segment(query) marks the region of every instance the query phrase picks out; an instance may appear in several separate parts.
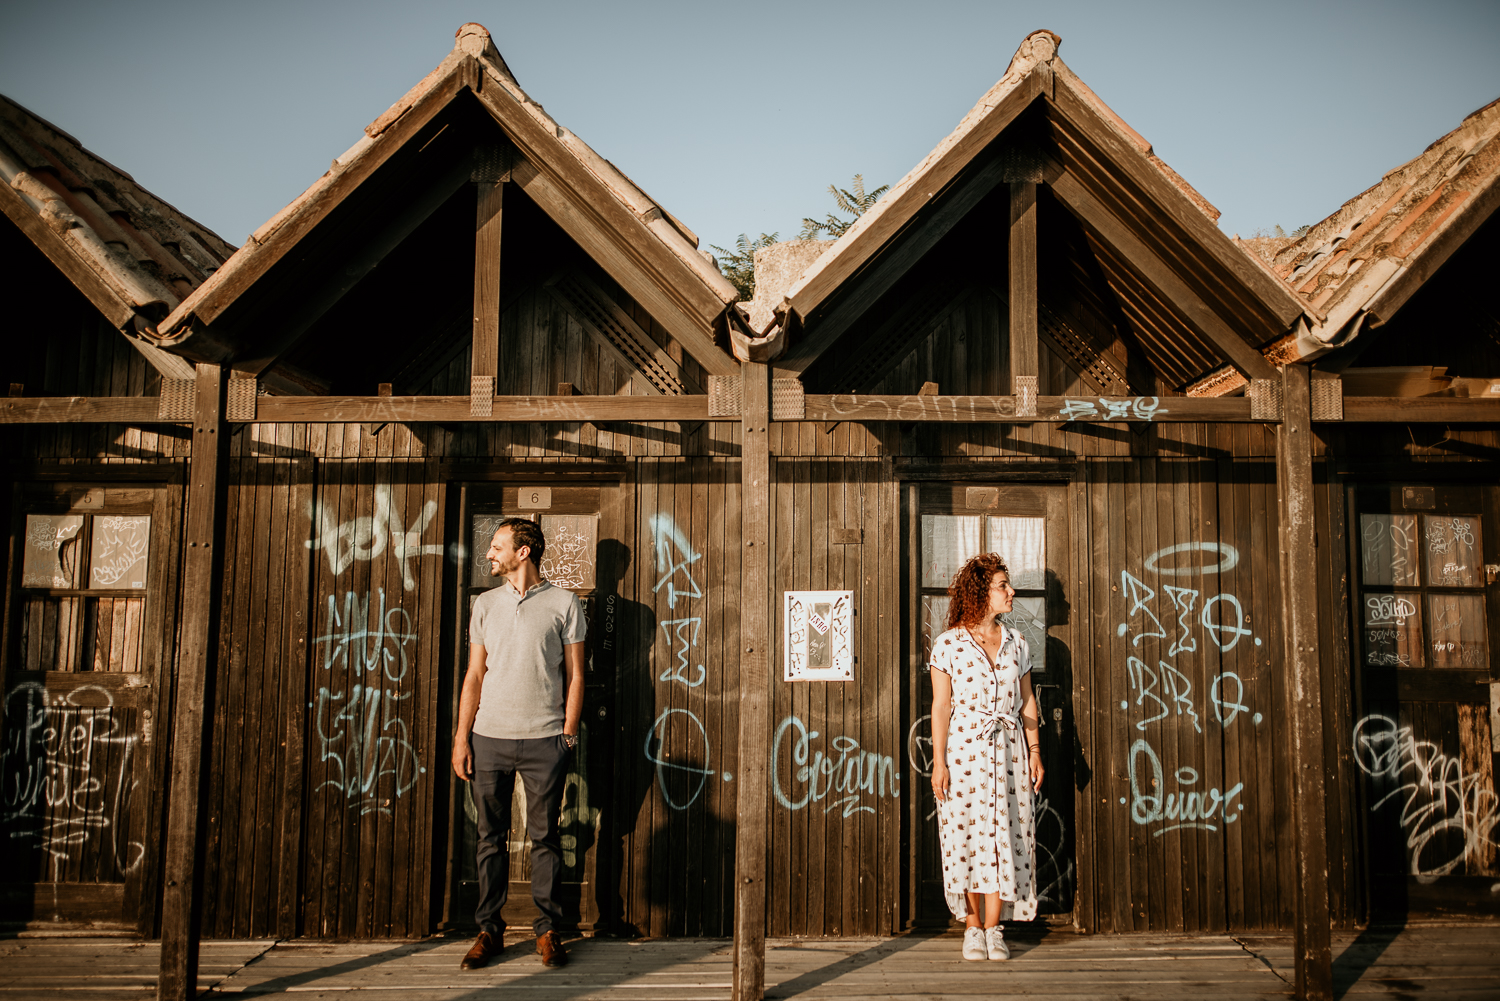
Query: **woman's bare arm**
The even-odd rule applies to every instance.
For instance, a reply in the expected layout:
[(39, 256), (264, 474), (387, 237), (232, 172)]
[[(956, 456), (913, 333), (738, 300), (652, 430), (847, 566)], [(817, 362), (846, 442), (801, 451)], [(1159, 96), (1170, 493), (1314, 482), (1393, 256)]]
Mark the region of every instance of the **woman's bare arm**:
[(1031, 675), (1029, 671), (1021, 677), (1021, 690), (1023, 701), (1021, 713), (1023, 734), (1028, 750), (1028, 765), (1034, 790), (1040, 791), (1044, 775), (1040, 751), (1039, 720), (1039, 707), (1031, 680)]
[(933, 669), (930, 673), (933, 690), (933, 697), (930, 721), (933, 753), (932, 770), (932, 783), (935, 796), (939, 802), (945, 802), (948, 796), (950, 779), (946, 759), (946, 746), (952, 707), (952, 680), (946, 673)]

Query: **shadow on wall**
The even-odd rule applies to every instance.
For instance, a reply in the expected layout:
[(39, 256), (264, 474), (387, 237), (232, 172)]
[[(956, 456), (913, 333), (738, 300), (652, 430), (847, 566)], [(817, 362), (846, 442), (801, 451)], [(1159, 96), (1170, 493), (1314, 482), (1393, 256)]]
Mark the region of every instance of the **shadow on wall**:
[[(1038, 892), (1041, 913), (1066, 913), (1073, 910), (1076, 892), (1076, 845), (1075, 788), (1079, 793), (1087, 788), (1092, 776), (1079, 739), (1073, 710), (1075, 682), (1071, 649), (1059, 638), (1049, 634), (1046, 641), (1046, 684), (1057, 688), (1041, 690), (1039, 701), (1048, 767), (1036, 816)], [(1071, 620), (1071, 608), (1060, 578), (1050, 569), (1045, 574), (1047, 627), (1067, 626)]]

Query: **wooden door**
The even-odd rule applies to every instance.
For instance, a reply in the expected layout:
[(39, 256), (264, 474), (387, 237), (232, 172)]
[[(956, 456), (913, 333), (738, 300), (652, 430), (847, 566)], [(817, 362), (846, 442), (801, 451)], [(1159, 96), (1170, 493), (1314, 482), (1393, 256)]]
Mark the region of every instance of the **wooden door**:
[(946, 629), (947, 589), (954, 573), (974, 554), (993, 551), (1005, 558), (1017, 594), (1006, 622), (1026, 635), (1032, 653), (1033, 685), (1038, 697), (1046, 778), (1036, 806), (1038, 894), (1041, 914), (1071, 913), (1074, 893), (1074, 836), (1071, 739), (1071, 666), (1066, 635), (1068, 602), (1062, 582), (1068, 580), (1069, 531), (1064, 485), (925, 483), (907, 488), (908, 615), (911, 662), (917, 666), (911, 681), (908, 751), (917, 793), (910, 798), (911, 857), (914, 920), (920, 925), (945, 925), (951, 917), (943, 894), (935, 801), (930, 784), (932, 687), (926, 667), (931, 639)]
[(149, 835), (152, 790), (160, 788), (154, 773), (158, 673), (169, 528), (163, 488), (51, 484), (20, 487), (14, 505), (5, 645), (5, 693), (0, 788), (6, 864), (0, 891), (6, 925), (151, 931), (139, 906), (144, 878), (157, 866), (158, 846)]
[(1500, 809), (1495, 780), (1495, 715), (1500, 712), (1500, 694), (1492, 649), (1500, 622), (1497, 580), (1500, 575), (1500, 489), (1491, 486), (1408, 483), (1351, 487), (1355, 673), (1360, 701), (1350, 744), (1362, 779), (1369, 862), (1369, 893), (1371, 916), (1500, 914), (1500, 900), (1493, 891), (1499, 871)]
[[(475, 599), (501, 581), (490, 576), (486, 555), (493, 534), (503, 517), (525, 517), (540, 523), (546, 543), (540, 574), (555, 585), (568, 588), (582, 599), (587, 620), (585, 696), (579, 744), (565, 782), (561, 822), (564, 913), (582, 928), (593, 928), (600, 919), (599, 831), (601, 817), (612, 790), (614, 748), (611, 733), (615, 684), (611, 617), (622, 567), (621, 524), (617, 514), (618, 485), (593, 483), (536, 483), (465, 486), (461, 502), (466, 564), (460, 568), (458, 626), (455, 648), (460, 671), (466, 669), (469, 619)], [(455, 791), (450, 870), (458, 874), (448, 923), (461, 928), (472, 925), (477, 898), (477, 817), (470, 783), (459, 782)], [(537, 915), (531, 893), (530, 842), (525, 829), (525, 792), (519, 780), (514, 791), (510, 845), (510, 889), (504, 917), (510, 927), (528, 927)]]

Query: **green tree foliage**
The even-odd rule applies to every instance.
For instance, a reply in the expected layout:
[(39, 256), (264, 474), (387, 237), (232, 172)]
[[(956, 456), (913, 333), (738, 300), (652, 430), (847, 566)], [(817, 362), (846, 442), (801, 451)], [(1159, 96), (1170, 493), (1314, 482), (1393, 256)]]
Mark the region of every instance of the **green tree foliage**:
[(823, 233), (834, 240), (843, 235), (860, 216), (877, 202), (890, 186), (885, 185), (866, 193), (862, 174), (856, 174), (853, 179), (852, 191), (830, 185), (828, 189), (834, 198), (838, 212), (853, 217), (847, 220), (831, 213), (827, 214), (825, 221), (820, 222), (811, 218), (803, 218), (803, 227), (799, 235), (799, 239), (821, 239)]
[(754, 254), (756, 250), (772, 245), (778, 241), (779, 233), (763, 234), (753, 241), (743, 232), (736, 241), (736, 249), (730, 250), (710, 244), (712, 250), (716, 252), (721, 271), (739, 293), (741, 302), (753, 299), (755, 289)]

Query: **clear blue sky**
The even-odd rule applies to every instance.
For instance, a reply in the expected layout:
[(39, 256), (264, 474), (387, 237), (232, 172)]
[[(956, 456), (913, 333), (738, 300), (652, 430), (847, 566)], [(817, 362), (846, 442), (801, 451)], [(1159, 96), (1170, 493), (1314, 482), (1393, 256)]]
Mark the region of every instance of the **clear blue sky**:
[(152, 190), (236, 244), (319, 176), (374, 118), (440, 61), (464, 21), (484, 23), (527, 92), (710, 242), (728, 246), (739, 232), (795, 234), (802, 216), (832, 209), (826, 187), (862, 171), (870, 185), (894, 182), (941, 139), (1000, 76), (1025, 33), (1044, 26), (1062, 34), (1062, 59), (1222, 212), (1227, 233), (1314, 222), (1500, 94), (1500, 1), (1430, 0), (1423, 2), (1035, 2), (939, 0), (920, 3), (757, 0), (737, 3), (276, 0), (74, 0), (0, 6), (0, 91), (68, 131)]

